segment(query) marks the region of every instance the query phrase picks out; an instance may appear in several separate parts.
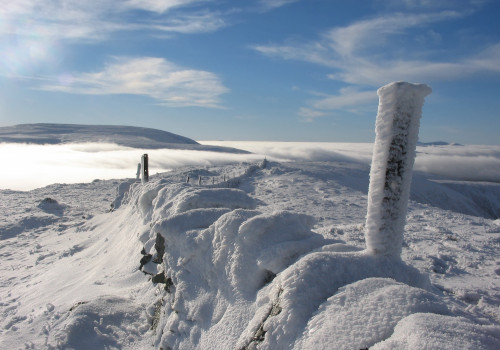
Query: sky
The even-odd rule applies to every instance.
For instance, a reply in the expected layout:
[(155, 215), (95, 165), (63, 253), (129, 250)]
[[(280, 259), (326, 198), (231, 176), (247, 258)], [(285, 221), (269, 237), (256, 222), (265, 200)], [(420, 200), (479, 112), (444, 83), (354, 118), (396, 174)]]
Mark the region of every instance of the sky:
[(392, 81), (405, 81), (429, 84), (434, 92), (425, 99), (419, 139), (425, 142), (444, 141), (465, 144), (499, 144), (500, 126), (500, 0), (368, 0), (348, 1), (326, 0), (98, 0), (0, 0), (0, 126), (41, 122), (141, 126), (165, 130), (197, 140), (312, 141), (333, 142), (373, 142), (378, 100), (376, 89)]

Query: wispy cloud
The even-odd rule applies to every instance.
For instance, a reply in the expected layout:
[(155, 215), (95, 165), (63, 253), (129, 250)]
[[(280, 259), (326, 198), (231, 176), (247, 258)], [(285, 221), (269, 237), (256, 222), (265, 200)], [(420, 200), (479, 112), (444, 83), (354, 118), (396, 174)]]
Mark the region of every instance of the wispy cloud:
[(433, 58), (432, 47), (418, 45), (426, 42), (425, 35), (429, 36), (429, 43), (436, 42), (436, 32), (428, 29), (430, 24), (459, 19), (468, 15), (472, 12), (465, 10), (463, 11), (443, 11), (427, 13), (392, 13), (358, 21), (346, 26), (332, 28), (319, 35), (317, 40), (308, 42), (289, 42), (285, 45), (254, 45), (253, 49), (265, 55), (290, 60), (296, 60), (308, 62), (326, 67), (332, 70), (328, 78), (350, 85), (360, 87), (355, 89), (340, 90), (338, 95), (329, 96), (316, 101), (310, 101), (309, 105), (299, 111), (298, 115), (321, 116), (326, 110), (345, 109), (373, 102), (376, 97), (373, 91), (361, 91), (374, 88), (390, 82), (403, 80), (419, 82), (423, 81), (428, 82), (459, 79), (478, 73), (500, 71), (500, 43), (494, 43), (479, 53), (470, 53), (450, 59)]
[(301, 107), (299, 110), (298, 114), (304, 121), (308, 121), (308, 122), (312, 121), (316, 118), (324, 116), (328, 114), (324, 112), (319, 110), (307, 107)]
[[(3, 1), (0, 17), (0, 35), (32, 36), (58, 39), (95, 41), (105, 39), (113, 33), (122, 31), (147, 30), (154, 32), (187, 33), (198, 33), (214, 31), (226, 25), (220, 13), (207, 11), (192, 7), (198, 4), (204, 3), (210, 0), (136, 0), (120, 1), (104, 0), (100, 1), (92, 0), (87, 1), (67, 0), (24, 0), (22, 1)], [(140, 17), (130, 17), (136, 11), (143, 11)], [(189, 14), (181, 11), (185, 7), (189, 7)]]
[(347, 111), (355, 113), (358, 106), (363, 106), (371, 103), (375, 104), (378, 99), (377, 93), (375, 89), (362, 91), (355, 87), (347, 87), (339, 90), (339, 94), (335, 95), (316, 93), (312, 94), (320, 98), (314, 100), (308, 101), (308, 107), (301, 107), (298, 112), (299, 116), (306, 121), (312, 121), (316, 118), (330, 115), (329, 111)]
[(196, 3), (207, 2), (207, 0), (128, 0), (119, 5), (131, 9), (140, 9), (154, 12), (159, 13), (163, 13), (169, 10), (174, 8), (186, 6), (191, 5)]
[(312, 106), (317, 109), (324, 110), (338, 110), (357, 105), (361, 105), (375, 101), (379, 98), (378, 97), (375, 90), (364, 91), (360, 91), (356, 88), (352, 87), (348, 87), (346, 88), (340, 89), (340, 95), (325, 95), (325, 97), (312, 103)]
[(76, 73), (65, 77), (61, 80), (53, 83), (40, 86), (41, 90), (63, 92), (77, 94), (105, 95), (114, 94), (128, 94), (149, 96), (162, 104), (175, 107), (194, 106), (216, 108), (221, 108), (220, 96), (229, 91), (222, 83), (220, 79), (216, 74), (205, 71), (189, 69), (178, 66), (162, 58), (146, 57), (136, 58), (116, 57), (111, 64), (106, 65), (102, 71), (89, 73)]
[(299, 0), (259, 0), (259, 4), (262, 9), (265, 10), (270, 10), (284, 6), (294, 2), (301, 1)]

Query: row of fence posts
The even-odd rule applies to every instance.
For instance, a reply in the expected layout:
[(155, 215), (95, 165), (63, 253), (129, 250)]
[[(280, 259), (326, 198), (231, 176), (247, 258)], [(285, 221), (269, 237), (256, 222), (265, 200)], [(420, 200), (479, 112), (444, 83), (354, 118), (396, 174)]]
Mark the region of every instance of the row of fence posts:
[[(143, 154), (141, 157), (141, 163), (138, 163), (136, 177), (137, 181), (140, 179), (143, 184), (149, 181), (149, 161), (148, 154)], [(225, 183), (232, 178), (228, 175), (224, 174), (222, 177), (222, 183)], [(201, 174), (198, 178), (198, 185), (202, 186), (203, 180), (202, 182), (202, 178)], [(216, 176), (209, 176), (212, 180), (212, 185), (215, 185), (216, 181)], [(191, 178), (188, 174), (186, 178), (186, 183), (190, 183)], [(263, 164), (265, 168), (268, 159), (264, 159)], [(233, 172), (233, 179), (236, 178), (236, 173)], [(242, 172), (241, 176), (242, 175), (246, 172)]]
[[(210, 184), (210, 178), (211, 180), (211, 184), (214, 185), (217, 183), (224, 183), (228, 182), (232, 179), (236, 179), (237, 175), (236, 173), (233, 173), (232, 176), (224, 174), (225, 175), (219, 176), (206, 176), (204, 177), (200, 175), (199, 174), (197, 182), (199, 186), (200, 185), (207, 184), (207, 181), (204, 182), (205, 179), (208, 179), (208, 184)], [(186, 175), (186, 183), (190, 183), (192, 179), (190, 175)], [(217, 178), (220, 178), (222, 181), (215, 182)], [(241, 174), (241, 176), (245, 174), (244, 170)]]

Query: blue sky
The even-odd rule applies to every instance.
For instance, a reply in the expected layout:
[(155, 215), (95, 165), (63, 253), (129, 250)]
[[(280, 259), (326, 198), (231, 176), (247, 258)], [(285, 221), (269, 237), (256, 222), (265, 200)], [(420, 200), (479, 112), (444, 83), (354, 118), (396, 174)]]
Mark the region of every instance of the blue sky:
[(85, 0), (0, 0), (0, 126), (41, 122), (133, 125), (162, 129), (198, 140), (247, 140), (373, 142), (378, 99), (376, 89), (389, 82), (402, 80), (429, 84), (434, 92), (426, 98), (420, 132), (421, 141), (441, 140), (469, 144), (499, 144), (500, 136), (500, 0), (367, 0), (351, 1), (319, 0)]

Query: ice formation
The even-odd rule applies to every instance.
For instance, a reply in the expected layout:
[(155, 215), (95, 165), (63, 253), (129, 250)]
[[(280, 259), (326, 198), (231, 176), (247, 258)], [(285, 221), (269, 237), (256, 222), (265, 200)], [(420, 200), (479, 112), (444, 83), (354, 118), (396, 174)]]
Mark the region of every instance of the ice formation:
[(366, 243), (368, 251), (374, 254), (399, 256), (401, 253), (407, 204), (409, 197), (413, 166), (422, 108), (425, 97), (432, 91), (427, 85), (402, 82), (394, 82), (380, 88), (377, 92), (380, 98), (376, 124), (376, 138), (374, 146), (370, 176), (370, 180), (366, 226)]

